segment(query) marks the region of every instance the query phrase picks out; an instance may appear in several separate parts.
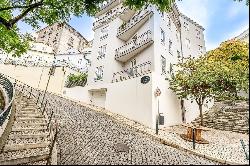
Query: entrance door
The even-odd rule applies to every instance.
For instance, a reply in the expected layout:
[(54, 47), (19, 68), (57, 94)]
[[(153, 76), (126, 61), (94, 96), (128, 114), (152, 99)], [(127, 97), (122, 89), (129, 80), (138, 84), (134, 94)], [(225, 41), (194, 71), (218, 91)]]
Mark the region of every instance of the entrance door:
[(106, 94), (106, 92), (104, 91), (94, 91), (96, 92), (91, 92), (91, 100), (93, 105), (105, 108)]

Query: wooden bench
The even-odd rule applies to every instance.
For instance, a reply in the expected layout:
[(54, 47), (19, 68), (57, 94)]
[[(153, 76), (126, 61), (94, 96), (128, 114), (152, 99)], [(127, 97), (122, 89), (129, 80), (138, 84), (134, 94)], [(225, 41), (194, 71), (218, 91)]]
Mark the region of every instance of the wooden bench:
[(203, 143), (201, 142), (208, 143), (207, 141), (202, 138), (202, 131), (209, 131), (210, 129), (205, 127), (199, 126), (195, 126), (191, 124), (183, 124), (181, 125), (187, 128), (187, 134), (184, 136), (185, 135), (181, 136), (186, 140), (191, 141), (193, 140), (193, 129), (195, 129), (195, 133), (194, 138), (195, 136), (195, 141), (198, 143)]

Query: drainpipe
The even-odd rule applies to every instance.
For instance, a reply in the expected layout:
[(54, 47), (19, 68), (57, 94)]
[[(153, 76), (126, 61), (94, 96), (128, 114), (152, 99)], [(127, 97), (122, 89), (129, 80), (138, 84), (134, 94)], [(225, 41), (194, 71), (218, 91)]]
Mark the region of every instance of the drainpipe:
[(182, 61), (183, 64), (183, 57), (184, 59), (183, 54), (183, 48), (182, 39), (181, 26), (181, 22), (180, 25), (180, 41), (181, 47)]

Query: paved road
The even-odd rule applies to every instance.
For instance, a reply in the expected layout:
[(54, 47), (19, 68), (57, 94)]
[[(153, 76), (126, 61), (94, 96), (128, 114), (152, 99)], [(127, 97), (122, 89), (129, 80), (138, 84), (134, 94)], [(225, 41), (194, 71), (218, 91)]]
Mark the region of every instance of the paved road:
[[(68, 112), (60, 111), (60, 126), (58, 138), (59, 153), (58, 156), (58, 164), (64, 165), (81, 164), (133, 164), (185, 164), (203, 164), (201, 165), (210, 164), (219, 164), (196, 156), (159, 143), (150, 139), (145, 135), (111, 120), (105, 115), (94, 112), (81, 107), (73, 107), (69, 106), (65, 109)], [(129, 147), (129, 152), (117, 152), (113, 146), (118, 143), (126, 143)]]

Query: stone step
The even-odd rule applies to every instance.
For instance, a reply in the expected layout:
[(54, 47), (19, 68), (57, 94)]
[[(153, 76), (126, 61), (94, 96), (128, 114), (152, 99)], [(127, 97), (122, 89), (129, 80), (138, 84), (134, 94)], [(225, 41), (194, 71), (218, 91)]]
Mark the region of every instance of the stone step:
[(16, 115), (24, 116), (29, 115), (38, 115), (43, 116), (43, 114), (41, 112), (37, 111), (20, 111), (16, 112)]
[(42, 132), (44, 133), (36, 134), (13, 134), (15, 133), (11, 134), (10, 133), (9, 139), (13, 139), (24, 138), (22, 139), (29, 138), (39, 138), (48, 137), (49, 133), (47, 132)]
[(48, 142), (48, 138), (46, 137), (38, 137), (34, 138), (15, 138), (13, 139), (9, 138), (6, 144), (8, 145), (19, 144), (30, 144), (41, 143)]
[[(38, 124), (34, 123), (15, 123), (13, 126), (14, 129), (20, 129), (21, 128), (28, 129), (26, 128), (31, 129), (29, 128), (34, 129), (32, 128), (37, 129), (35, 128), (40, 129), (48, 127), (47, 126), (47, 124), (43, 123), (36, 123)], [(13, 130), (14, 133), (16, 130)]]
[(42, 124), (44, 121), (46, 124), (46, 120), (44, 118), (36, 117), (37, 118), (31, 117), (24, 117), (26, 118), (22, 117), (18, 117), (17, 116), (16, 121), (37, 121), (41, 122), (42, 120)]
[(15, 131), (10, 132), (13, 134), (22, 135), (27, 135), (40, 134), (38, 135), (43, 134), (48, 132), (44, 130), (27, 130), (25, 131), (19, 131), (13, 132)]
[(24, 106), (26, 107), (22, 108), (22, 111), (28, 111), (37, 110), (39, 108), (37, 107), (32, 107), (34, 106), (30, 107)]
[(47, 126), (47, 123), (34, 123), (23, 121), (19, 121), (21, 122), (14, 122), (13, 127), (18, 126), (24, 127), (27, 126)]
[(26, 131), (30, 130), (34, 131), (32, 130), (39, 131), (43, 131), (47, 129), (47, 127), (38, 127), (34, 128), (28, 127), (30, 128), (12, 128), (12, 132)]
[(15, 165), (31, 163), (42, 161), (46, 161), (46, 160), (49, 156), (49, 149), (48, 147), (46, 148), (40, 148), (32, 149), (22, 150), (7, 152), (2, 153), (1, 156), (0, 161), (0, 165)]
[(43, 118), (43, 115), (42, 114), (38, 114), (32, 113), (34, 114), (17, 114), (14, 116), (18, 117), (29, 118)]
[(42, 143), (35, 143), (19, 144), (9, 144), (5, 145), (4, 150), (4, 152), (16, 151), (21, 150), (31, 149), (40, 148), (45, 148), (49, 146), (51, 144), (48, 142), (44, 142)]

